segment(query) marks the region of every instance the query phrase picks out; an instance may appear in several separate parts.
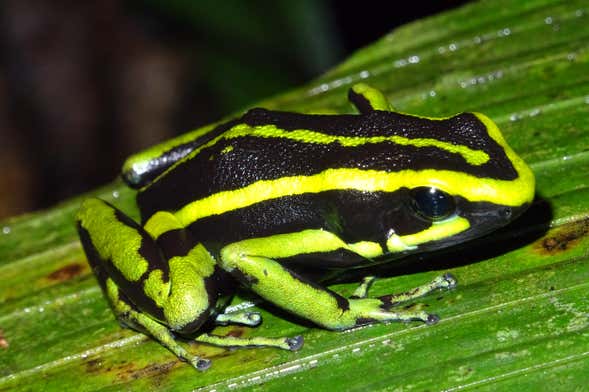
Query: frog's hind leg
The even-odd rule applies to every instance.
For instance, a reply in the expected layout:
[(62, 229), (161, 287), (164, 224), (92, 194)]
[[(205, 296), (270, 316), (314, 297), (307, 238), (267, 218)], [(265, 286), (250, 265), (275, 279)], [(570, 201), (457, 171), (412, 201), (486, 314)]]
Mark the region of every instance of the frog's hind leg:
[(121, 322), (135, 329), (146, 332), (150, 335), (179, 358), (187, 362), (198, 370), (207, 370), (210, 366), (212, 361), (190, 353), (176, 341), (175, 337), (171, 332), (169, 328), (155, 320), (151, 317), (144, 313), (136, 310), (131, 302), (126, 299), (124, 295), (113, 280), (109, 278), (106, 282), (106, 288), (105, 292), (111, 303), (114, 311)]
[[(304, 246), (304, 250), (309, 253), (324, 251), (329, 248), (351, 248), (334, 234), (321, 230), (309, 230), (304, 233), (302, 242), (295, 238), (299, 233), (278, 235), (272, 238), (273, 247), (263, 249), (266, 239), (257, 239), (247, 240), (227, 246), (221, 253), (221, 266), (262, 297), (284, 309), (326, 328), (336, 330), (344, 330), (359, 325), (377, 321), (422, 321), (430, 324), (437, 321), (438, 317), (420, 310), (393, 308), (398, 302), (414, 298), (436, 289), (453, 287), (455, 280), (441, 278), (409, 292), (377, 298), (365, 298), (371, 279), (367, 280), (354, 294), (356, 298), (346, 298), (303, 277), (288, 269), (270, 257), (281, 258), (300, 252), (299, 246)], [(271, 257), (254, 256), (263, 252)]]
[[(77, 225), (87, 257), (118, 319), (128, 326), (148, 333), (180, 358), (200, 370), (210, 367), (210, 361), (188, 353), (175, 339), (174, 333), (188, 334), (197, 333), (202, 325), (214, 314), (220, 295), (217, 285), (226, 274), (216, 266), (216, 261), (202, 244), (193, 242), (189, 233), (183, 230), (172, 214), (164, 212), (158, 213), (146, 230), (108, 203), (98, 199), (89, 199), (84, 202), (77, 216)], [(297, 349), (302, 343), (301, 337), (269, 339), (258, 338), (244, 339), (216, 337), (205, 335), (195, 340), (216, 344), (226, 340), (225, 346), (271, 346), (290, 350)], [(250, 314), (249, 321), (247, 316), (225, 318), (225, 321), (241, 321), (246, 324), (257, 324), (256, 317)], [(162, 234), (158, 239), (157, 232)]]
[[(181, 359), (186, 361), (199, 370), (204, 370), (210, 366), (210, 361), (189, 353), (177, 342), (169, 327), (160, 321), (164, 318), (161, 306), (151, 297), (164, 296), (169, 292), (170, 283), (161, 281), (158, 287), (157, 280), (163, 276), (163, 269), (168, 274), (167, 266), (154, 240), (132, 220), (111, 205), (99, 199), (88, 199), (82, 205), (77, 216), (77, 226), (83, 246), (89, 262), (116, 316), (122, 324), (147, 333), (152, 336)], [(132, 301), (129, 295), (133, 296)]]

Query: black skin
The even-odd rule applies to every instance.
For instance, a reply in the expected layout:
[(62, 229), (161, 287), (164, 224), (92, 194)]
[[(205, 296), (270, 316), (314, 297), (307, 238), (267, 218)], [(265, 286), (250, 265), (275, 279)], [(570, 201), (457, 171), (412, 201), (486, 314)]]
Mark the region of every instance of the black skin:
[[(263, 138), (248, 136), (231, 139), (221, 139), (215, 144), (200, 151), (196, 156), (177, 165), (174, 169), (138, 193), (138, 200), (144, 222), (156, 211), (165, 210), (174, 211), (191, 202), (221, 191), (238, 189), (260, 180), (268, 180), (297, 175), (311, 175), (321, 172), (327, 167), (373, 169), (393, 172), (408, 169), (420, 170), (429, 168), (453, 170), (478, 176), (507, 180), (516, 178), (517, 174), (502, 148), (489, 136), (485, 127), (473, 114), (464, 113), (445, 120), (431, 120), (392, 112), (376, 111), (358, 115), (312, 115), (253, 109), (238, 120), (228, 124), (245, 123), (252, 126), (272, 124), (283, 130), (309, 129), (331, 135), (354, 136), (388, 136), (395, 135), (411, 138), (431, 138), (459, 144), (489, 153), (490, 160), (483, 165), (470, 165), (460, 155), (433, 147), (404, 146), (388, 142), (366, 144), (349, 149), (336, 143), (326, 144), (303, 143), (283, 138)], [(228, 130), (227, 124), (221, 124), (210, 133), (217, 135)], [(229, 153), (222, 153), (228, 147), (233, 147)]]

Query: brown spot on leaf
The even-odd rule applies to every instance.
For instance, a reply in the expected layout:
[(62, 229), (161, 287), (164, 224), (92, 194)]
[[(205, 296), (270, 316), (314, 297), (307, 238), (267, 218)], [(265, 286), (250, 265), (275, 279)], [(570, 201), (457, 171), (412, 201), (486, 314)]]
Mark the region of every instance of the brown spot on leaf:
[(227, 336), (237, 337), (237, 338), (241, 337), (244, 333), (244, 332), (243, 328), (235, 327), (237, 328), (232, 328), (227, 334)]
[(51, 273), (47, 276), (49, 280), (58, 281), (64, 281), (69, 280), (79, 275), (84, 271), (85, 265), (78, 263), (72, 263), (74, 264), (69, 264)]
[(139, 369), (137, 369), (129, 373), (130, 378), (135, 379), (140, 379), (149, 376), (167, 374), (173, 366), (179, 362), (176, 360), (172, 360), (167, 362), (161, 363), (155, 363), (151, 364)]
[(90, 359), (85, 362), (86, 372), (91, 373), (98, 373), (101, 369), (101, 361), (97, 359)]
[(7, 339), (6, 339), (4, 335), (4, 332), (1, 328), (0, 331), (0, 348), (4, 349), (8, 349), (9, 345), (9, 343)]
[(180, 363), (177, 359), (161, 363), (153, 363), (141, 368), (136, 368), (134, 363), (130, 362), (125, 362), (119, 366), (115, 366), (112, 370), (116, 373), (118, 379), (127, 382), (131, 380), (135, 380), (145, 378), (151, 378), (155, 377), (161, 381), (161, 377), (166, 375), (170, 372), (171, 368)]
[(571, 249), (579, 243), (581, 239), (589, 234), (589, 217), (581, 220), (566, 224), (556, 229), (538, 242), (535, 248), (537, 252), (551, 255)]

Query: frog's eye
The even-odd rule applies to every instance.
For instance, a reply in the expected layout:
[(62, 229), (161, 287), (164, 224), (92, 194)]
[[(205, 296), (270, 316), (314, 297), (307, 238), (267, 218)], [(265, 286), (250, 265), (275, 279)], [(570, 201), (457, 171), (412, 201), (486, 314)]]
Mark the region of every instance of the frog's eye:
[(433, 221), (439, 221), (448, 217), (454, 213), (456, 209), (456, 205), (453, 197), (445, 192), (433, 187), (418, 187), (411, 190), (412, 206), (419, 215)]

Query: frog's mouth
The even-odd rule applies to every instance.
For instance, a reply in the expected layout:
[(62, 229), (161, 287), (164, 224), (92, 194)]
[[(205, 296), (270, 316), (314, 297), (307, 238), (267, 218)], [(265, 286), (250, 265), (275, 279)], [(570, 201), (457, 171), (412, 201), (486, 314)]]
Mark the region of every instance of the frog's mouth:
[(387, 250), (392, 253), (404, 252), (417, 250), (420, 245), (438, 242), (450, 237), (452, 237), (469, 229), (470, 225), (469, 220), (457, 215), (454, 215), (442, 221), (435, 222), (428, 228), (417, 233), (400, 236), (392, 232), (386, 242)]
[(464, 233), (459, 234), (453, 238), (453, 244), (457, 244), (463, 242), (484, 236), (511, 223), (528, 209), (530, 203), (525, 203), (524, 205), (512, 207), (508, 206), (504, 206), (490, 205), (490, 203), (480, 202), (482, 203), (470, 203), (469, 210), (461, 214), (466, 217), (471, 224), (471, 229)]
[(476, 203), (470, 202), (458, 207), (457, 213), (446, 219), (433, 223), (430, 227), (417, 233), (401, 236), (392, 232), (387, 239), (386, 244), (387, 250), (391, 253), (414, 253), (418, 251), (432, 251), (448, 247), (483, 236), (508, 224), (520, 215), (528, 208), (528, 204), (518, 207), (500, 206), (485, 202)]

